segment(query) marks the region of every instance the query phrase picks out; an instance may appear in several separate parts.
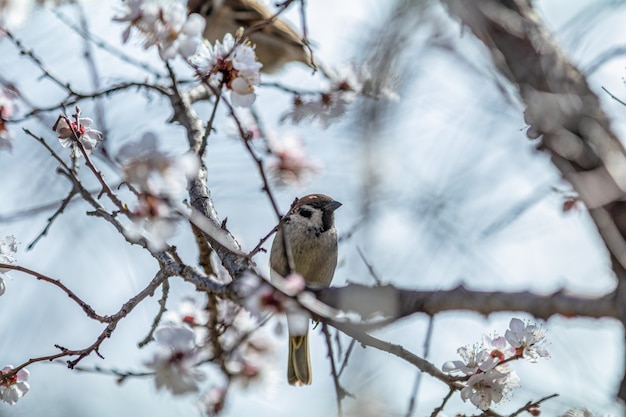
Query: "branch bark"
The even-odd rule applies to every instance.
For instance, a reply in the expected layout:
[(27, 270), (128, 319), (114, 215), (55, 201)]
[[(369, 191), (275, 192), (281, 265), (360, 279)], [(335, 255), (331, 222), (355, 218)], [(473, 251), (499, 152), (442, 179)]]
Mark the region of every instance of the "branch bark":
[(453, 310), (467, 310), (486, 315), (502, 311), (525, 311), (538, 318), (547, 319), (555, 314), (567, 317), (584, 317), (599, 318), (606, 317), (619, 318), (616, 304), (617, 300), (614, 293), (596, 297), (569, 294), (562, 290), (547, 294), (539, 294), (528, 291), (515, 292), (474, 291), (461, 286), (449, 290), (427, 291), (400, 289), (391, 285), (371, 287), (354, 284), (348, 286), (327, 288), (316, 291), (320, 301), (338, 310), (356, 312), (364, 319), (376, 318), (372, 323), (364, 327), (376, 327), (415, 313), (424, 313), (430, 315)]

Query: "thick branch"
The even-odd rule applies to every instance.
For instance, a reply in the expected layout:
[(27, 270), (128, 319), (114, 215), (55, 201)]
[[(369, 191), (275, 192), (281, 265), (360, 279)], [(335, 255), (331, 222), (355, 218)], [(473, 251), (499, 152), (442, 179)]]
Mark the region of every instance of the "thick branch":
[(525, 311), (538, 318), (547, 319), (555, 314), (567, 317), (612, 317), (617, 318), (616, 297), (612, 294), (596, 297), (572, 295), (560, 290), (550, 294), (539, 294), (527, 291), (521, 292), (497, 292), (473, 291), (460, 286), (450, 290), (434, 291), (424, 291), (400, 289), (390, 285), (371, 287), (352, 284), (345, 287), (334, 287), (318, 290), (317, 294), (320, 300), (338, 310), (358, 312), (364, 319), (376, 317), (376, 325), (385, 324), (415, 313), (425, 313), (430, 315), (453, 310), (468, 310), (487, 315), (495, 312), (508, 311)]

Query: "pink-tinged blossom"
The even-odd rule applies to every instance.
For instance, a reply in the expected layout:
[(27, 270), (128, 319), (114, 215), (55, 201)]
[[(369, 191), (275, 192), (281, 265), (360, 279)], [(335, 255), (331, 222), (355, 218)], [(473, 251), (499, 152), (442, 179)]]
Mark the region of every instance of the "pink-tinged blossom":
[[(236, 382), (244, 387), (254, 384), (266, 390), (271, 390), (277, 386), (280, 379), (273, 357), (276, 350), (277, 340), (270, 330), (265, 326), (261, 327), (246, 311), (240, 311), (229, 330), (234, 330), (230, 336), (226, 331), (223, 346), (227, 349), (232, 349), (232, 353), (225, 364), (229, 372)], [(247, 335), (246, 339), (241, 340), (241, 335)]]
[(130, 239), (137, 240), (142, 237), (146, 239), (150, 248), (154, 250), (163, 250), (167, 245), (166, 241), (174, 235), (176, 231), (176, 219), (171, 214), (171, 209), (168, 203), (162, 199), (149, 194), (141, 194), (138, 201), (138, 205), (130, 216), (132, 223), (127, 232)]
[(487, 409), (494, 403), (499, 403), (504, 398), (515, 388), (519, 386), (519, 378), (516, 372), (509, 369), (509, 360), (524, 357), (534, 362), (539, 357), (549, 356), (542, 346), (545, 341), (543, 329), (533, 325), (525, 325), (521, 320), (513, 318), (510, 323), (504, 337), (500, 336), (490, 337), (484, 335), (481, 349), (476, 346), (459, 348), (458, 352), (462, 360), (445, 362), (442, 368), (444, 372), (454, 373), (459, 372), (468, 377), (465, 387), (461, 390), (461, 398), (465, 401), (469, 399), (475, 406), (483, 410)]
[[(0, 400), (4, 401), (11, 405), (13, 405), (29, 391), (30, 387), (28, 383), (29, 373), (25, 368), (21, 369), (14, 375), (5, 380), (0, 380)], [(5, 375), (9, 373), (14, 369), (10, 364), (0, 370), (1, 374)]]
[[(6, 27), (10, 29), (14, 29), (19, 27), (25, 22), (33, 7), (33, 0), (4, 0), (0, 2), (0, 26)], [(2, 35), (0, 32), (0, 38)]]
[(508, 344), (506, 338), (502, 336), (499, 336), (492, 338), (486, 335), (483, 335), (483, 349), (489, 352), (490, 356), (497, 358), (501, 362), (515, 355), (515, 350)]
[(239, 288), (246, 287), (243, 294), (245, 298), (243, 305), (249, 312), (255, 316), (260, 317), (268, 312), (285, 312), (286, 297), (275, 290), (271, 285), (255, 276), (248, 276), (243, 278), (247, 283), (240, 283)]
[(272, 150), (272, 154), (268, 166), (269, 171), (279, 185), (301, 184), (310, 174), (319, 171), (320, 167), (318, 163), (310, 159), (305, 150), (302, 140), (296, 136), (289, 136), (280, 141), (270, 141), (270, 146)]
[[(294, 310), (302, 310), (297, 305), (296, 301), (274, 289), (268, 282), (264, 281), (255, 275), (248, 275), (239, 280), (238, 286), (240, 295), (245, 298), (243, 305), (249, 312), (256, 316), (262, 316), (268, 312), (277, 312), (282, 313)], [(301, 292), (304, 288), (304, 278), (299, 274), (294, 273), (285, 278), (285, 291), (290, 293), (289, 295), (294, 296)]]
[[(2, 240), (0, 240), (0, 263), (9, 264), (13, 264), (16, 260), (14, 255), (17, 251), (17, 242), (14, 236), (10, 235), (11, 236), (7, 236)], [(0, 297), (5, 293), (6, 287), (4, 280), (7, 276), (3, 273), (10, 270), (6, 268), (0, 268)]]
[(217, 416), (222, 410), (224, 406), (227, 392), (226, 388), (217, 386), (211, 388), (200, 396), (199, 407), (202, 414), (210, 417)]
[(0, 151), (6, 150), (11, 152), (12, 146), (10, 131), (9, 133), (6, 123), (13, 114), (15, 110), (15, 106), (12, 98), (10, 92), (4, 90), (0, 90)]
[(305, 121), (311, 121), (318, 120), (324, 128), (343, 117), (348, 108), (348, 104), (352, 102), (354, 94), (340, 91), (334, 91), (310, 97), (295, 97), (292, 109), (282, 116), (280, 120), (290, 120), (296, 124)]
[(510, 321), (509, 328), (505, 333), (505, 338), (515, 350), (517, 355), (532, 362), (536, 362), (540, 358), (546, 358), (550, 356), (545, 346), (546, 342), (545, 337), (545, 329), (536, 325), (526, 324), (520, 319), (514, 318)]
[(196, 326), (205, 326), (208, 321), (208, 313), (206, 309), (201, 307), (198, 301), (191, 296), (187, 296), (181, 300), (176, 310), (167, 310), (163, 317), (163, 322), (181, 325), (185, 324), (192, 328)]
[(195, 335), (191, 329), (185, 326), (162, 326), (155, 331), (155, 338), (160, 348), (151, 361), (145, 364), (155, 372), (155, 384), (158, 389), (165, 388), (174, 395), (180, 395), (199, 391), (199, 384), (205, 380), (205, 374), (197, 368), (202, 359), (194, 343)]
[(165, 312), (162, 319), (162, 323), (177, 326), (188, 326), (194, 331), (196, 344), (200, 345), (204, 344), (208, 334), (208, 331), (206, 327), (208, 321), (209, 315), (207, 310), (201, 306), (197, 300), (191, 297), (184, 297), (179, 304), (177, 310), (169, 310)]
[(248, 42), (238, 43), (233, 35), (227, 33), (221, 42), (216, 40), (214, 46), (207, 42), (200, 47), (196, 55), (191, 58), (190, 62), (196, 69), (199, 75), (205, 79), (216, 89), (222, 84), (231, 92), (231, 101), (235, 106), (244, 107), (250, 107), (256, 99), (255, 86), (260, 84), (260, 70), (262, 65), (257, 59), (253, 46)]
[(184, 6), (180, 3), (176, 2), (156, 0), (133, 0), (126, 2), (125, 8), (112, 20), (129, 24), (122, 34), (123, 42), (128, 42), (132, 28), (136, 28), (143, 38), (145, 49), (155, 45), (159, 48), (160, 56), (165, 60), (173, 59), (179, 54), (186, 59), (195, 54), (202, 41), (202, 35), (206, 21), (200, 15), (192, 14), (188, 16)]
[(480, 372), (471, 376), (467, 382), (467, 385), (461, 391), (461, 398), (465, 401), (469, 399), (471, 403), (482, 410), (488, 409), (492, 403), (499, 403), (515, 388), (519, 386), (519, 376), (513, 371), (508, 370), (503, 371), (492, 369), (485, 372)]
[(475, 346), (464, 346), (457, 350), (458, 354), (461, 356), (462, 360), (448, 361), (443, 364), (442, 371), (450, 373), (460, 372), (466, 375), (472, 375), (478, 372), (484, 372), (493, 369), (500, 361), (499, 357), (495, 356), (492, 356), (490, 351), (485, 349), (479, 349)]
[(292, 297), (307, 294), (302, 291), (304, 288), (304, 278), (300, 275), (295, 273), (285, 277), (283, 289), (287, 295), (276, 290), (268, 283), (253, 275), (247, 276), (240, 280), (239, 287), (240, 294), (244, 297), (243, 306), (254, 316), (261, 317), (268, 313), (286, 313), (289, 329), (291, 335), (303, 335), (307, 331), (310, 318), (310, 314)]
[(192, 178), (197, 174), (199, 167), (199, 161), (196, 155), (189, 153), (177, 156), (172, 156), (159, 150), (157, 144), (157, 138), (152, 132), (146, 132), (139, 141), (127, 143), (120, 148), (117, 155), (117, 159), (121, 164), (125, 179), (129, 182), (138, 186), (141, 192), (166, 198), (175, 198), (180, 196), (185, 192), (188, 180)]
[(148, 131), (139, 141), (126, 143), (119, 151), (116, 158), (121, 165), (126, 181), (138, 187), (138, 203), (130, 217), (134, 224), (128, 230), (130, 239), (146, 238), (152, 249), (161, 250), (166, 246), (166, 240), (173, 236), (176, 230), (176, 214), (171, 206), (171, 202), (180, 198), (186, 189), (187, 181), (197, 175), (199, 167), (199, 161), (196, 155), (188, 153), (175, 157), (160, 151), (157, 147), (157, 137)]
[[(387, 74), (377, 76), (373, 71), (372, 66), (367, 63), (359, 64), (352, 62), (338, 69), (337, 73), (330, 76), (334, 81), (331, 90), (338, 91), (342, 91), (349, 95), (350, 93), (376, 99), (384, 98), (391, 101), (397, 101), (399, 97), (396, 91), (398, 80), (396, 76)], [(356, 98), (353, 95), (350, 99)]]
[(323, 93), (303, 97), (297, 95), (294, 100), (292, 109), (282, 116), (282, 120), (289, 120), (296, 124), (306, 121), (318, 121), (323, 127), (327, 127), (332, 123), (342, 118), (346, 113), (350, 104), (359, 96), (367, 97), (371, 99), (386, 99), (392, 101), (398, 100), (398, 96), (395, 90), (397, 82), (396, 78), (387, 74), (378, 76), (367, 63), (359, 65), (352, 63), (329, 75), (333, 80), (331, 86)]
[[(103, 140), (103, 136), (101, 132), (90, 127), (93, 125), (93, 120), (89, 118), (79, 118), (78, 122), (72, 121), (65, 116), (60, 115), (52, 128), (57, 133), (61, 147), (66, 148), (71, 145), (82, 144), (87, 154), (91, 154), (96, 146)], [(73, 150), (73, 156), (80, 157), (81, 153)]]

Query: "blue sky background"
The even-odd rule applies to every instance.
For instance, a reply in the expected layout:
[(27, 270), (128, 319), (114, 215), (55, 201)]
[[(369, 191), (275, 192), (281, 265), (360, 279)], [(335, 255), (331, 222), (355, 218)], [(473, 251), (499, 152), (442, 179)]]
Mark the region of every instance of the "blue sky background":
[[(333, 284), (373, 283), (356, 249), (360, 248), (385, 282), (416, 289), (446, 289), (462, 283), (473, 289), (553, 291), (562, 288), (580, 294), (598, 295), (614, 287), (606, 252), (585, 212), (562, 213), (563, 195), (553, 189), (569, 190), (547, 158), (525, 137), (522, 107), (514, 92), (490, 65), (485, 49), (468, 33), (462, 33), (437, 5), (416, 26), (397, 63), (402, 80), (399, 103), (389, 108), (383, 126), (368, 140), (358, 102), (343, 120), (325, 129), (315, 124), (296, 126), (279, 121), (291, 97), (275, 90), (260, 89), (257, 107), (269, 131), (279, 137), (293, 133), (302, 136), (310, 153), (325, 169), (302, 186), (275, 191), (284, 210), (295, 196), (321, 191), (344, 203), (335, 216), (340, 233), (363, 221), (363, 194), (373, 196), (372, 218), (340, 246), (340, 262)], [(152, 278), (157, 266), (152, 258), (127, 244), (101, 219), (85, 216), (86, 204), (73, 204), (31, 252), (25, 250), (53, 211), (46, 211), (31, 217), (7, 220), (7, 215), (47, 202), (60, 201), (68, 191), (68, 183), (54, 172), (57, 165), (41, 146), (14, 126), (14, 152), (0, 154), (0, 236), (14, 234), (20, 242), (19, 264), (60, 279), (104, 315), (113, 312)], [(585, 406), (599, 413), (623, 413), (614, 398), (624, 368), (623, 329), (616, 321), (554, 318), (546, 323), (552, 358), (535, 364), (515, 363), (522, 385), (511, 399), (495, 409), (504, 414), (540, 397), (557, 392), (562, 396), (545, 404), (545, 415), (557, 415), (572, 406)], [(0, 416), (188, 416), (197, 413), (193, 397), (177, 398), (156, 390), (151, 380), (135, 379), (118, 386), (112, 377), (72, 372), (61, 365), (42, 363), (31, 366), (31, 390), (14, 408), (0, 403)], [(0, 365), (21, 363), (29, 358), (53, 353), (55, 343), (74, 349), (89, 345), (101, 330), (57, 289), (16, 272), (11, 274), (6, 293), (0, 300)], [(233, 136), (234, 128), (222, 111), (207, 151), (208, 181), (218, 211), (244, 248), (251, 249), (276, 223), (251, 159)], [(290, 387), (283, 378), (287, 344), (279, 334), (274, 358), (279, 379), (275, 385), (232, 391), (224, 416), (275, 415), (325, 416), (335, 414), (335, 400), (324, 341), (318, 329), (312, 337), (314, 384), (301, 390)], [(535, 2), (550, 29), (575, 63), (586, 69), (605, 49), (625, 43), (625, 1), (544, 0)], [(371, 0), (308, 1), (309, 30), (319, 58), (328, 65), (338, 65), (376, 50), (370, 46), (387, 12), (388, 3)], [(398, 359), (373, 349), (356, 348), (343, 381), (359, 400), (377, 404), (390, 416), (405, 414), (416, 371)], [(184, 150), (185, 138), (181, 127), (166, 123), (171, 114), (167, 103), (158, 97), (132, 92), (111, 97), (105, 104), (110, 146), (113, 151), (126, 141), (139, 139), (144, 131), (155, 131), (163, 148), (176, 152)], [(57, 74), (81, 91), (90, 89), (80, 38), (50, 11), (37, 11), (16, 34), (28, 48), (33, 48)], [(522, 313), (494, 314), (487, 318), (469, 312), (452, 312), (435, 317), (430, 360), (437, 366), (457, 358), (456, 348), (479, 342), (483, 333), (504, 332), (511, 317), (530, 318)], [(140, 371), (152, 348), (137, 349), (158, 309), (156, 298), (141, 304), (102, 346), (103, 360), (90, 356), (81, 364)], [(56, 103), (65, 96), (6, 40), (0, 40), (0, 77), (14, 81), (26, 97), (42, 107)], [(626, 97), (623, 80), (626, 57), (609, 62), (588, 77), (621, 137), (626, 137), (626, 109), (600, 90), (603, 86), (619, 97)], [(375, 333), (421, 355), (427, 320), (416, 314)], [(116, 1), (86, 3), (91, 32), (118, 46), (124, 26), (110, 22)], [(144, 79), (146, 74), (98, 49), (94, 50), (103, 84)], [(416, 416), (429, 415), (447, 392), (445, 385), (425, 376), (419, 394)], [(296, 63), (269, 79), (308, 89), (322, 82)], [(52, 129), (57, 112), (23, 124), (61, 151)], [(173, 240), (186, 262), (194, 263), (196, 252), (190, 232), (182, 224)], [(124, 47), (133, 57), (160, 67), (156, 50), (144, 51), (136, 38)], [(175, 278), (168, 306), (194, 290)], [(456, 396), (445, 410), (448, 415), (477, 411)], [(298, 11), (293, 7), (285, 16), (298, 27)], [(204, 119), (209, 115), (209, 104), (195, 106)], [(94, 111), (91, 102), (82, 103), (84, 116)], [(71, 7), (57, 9), (75, 22)], [(106, 178), (114, 180), (118, 174), (103, 166)], [(257, 263), (266, 269), (267, 256), (260, 253)], [(367, 175), (374, 175), (378, 183), (365, 185)]]

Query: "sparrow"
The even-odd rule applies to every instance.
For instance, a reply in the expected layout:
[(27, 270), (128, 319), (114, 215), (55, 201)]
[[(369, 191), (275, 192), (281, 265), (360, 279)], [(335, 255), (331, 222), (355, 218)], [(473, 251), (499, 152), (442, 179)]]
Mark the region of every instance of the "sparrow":
[(267, 73), (273, 73), (278, 71), (288, 62), (296, 61), (311, 66), (309, 55), (300, 35), (286, 23), (279, 19), (272, 19), (273, 13), (255, 0), (189, 0), (187, 7), (189, 13), (197, 13), (207, 19), (203, 36), (212, 43), (223, 38), (226, 33), (235, 34), (241, 26), (246, 30), (253, 26), (255, 30), (249, 34), (250, 41), (255, 45), (255, 51), (259, 60), (263, 65), (261, 71)]
[[(336, 229), (334, 223), (334, 211), (342, 205), (325, 194), (311, 194), (296, 200), (288, 212), (281, 220), (271, 248), (270, 257), (270, 273), (272, 280), (286, 276), (293, 272), (300, 274), (304, 279), (308, 287), (328, 287), (332, 281), (337, 262), (338, 253)], [(287, 376), (289, 384), (298, 386), (311, 384), (312, 378), (309, 349), (308, 334), (308, 317), (306, 323), (306, 331), (302, 334), (296, 334), (288, 314), (289, 342), (289, 353), (287, 371)], [(290, 250), (294, 271), (290, 270), (286, 250)]]

